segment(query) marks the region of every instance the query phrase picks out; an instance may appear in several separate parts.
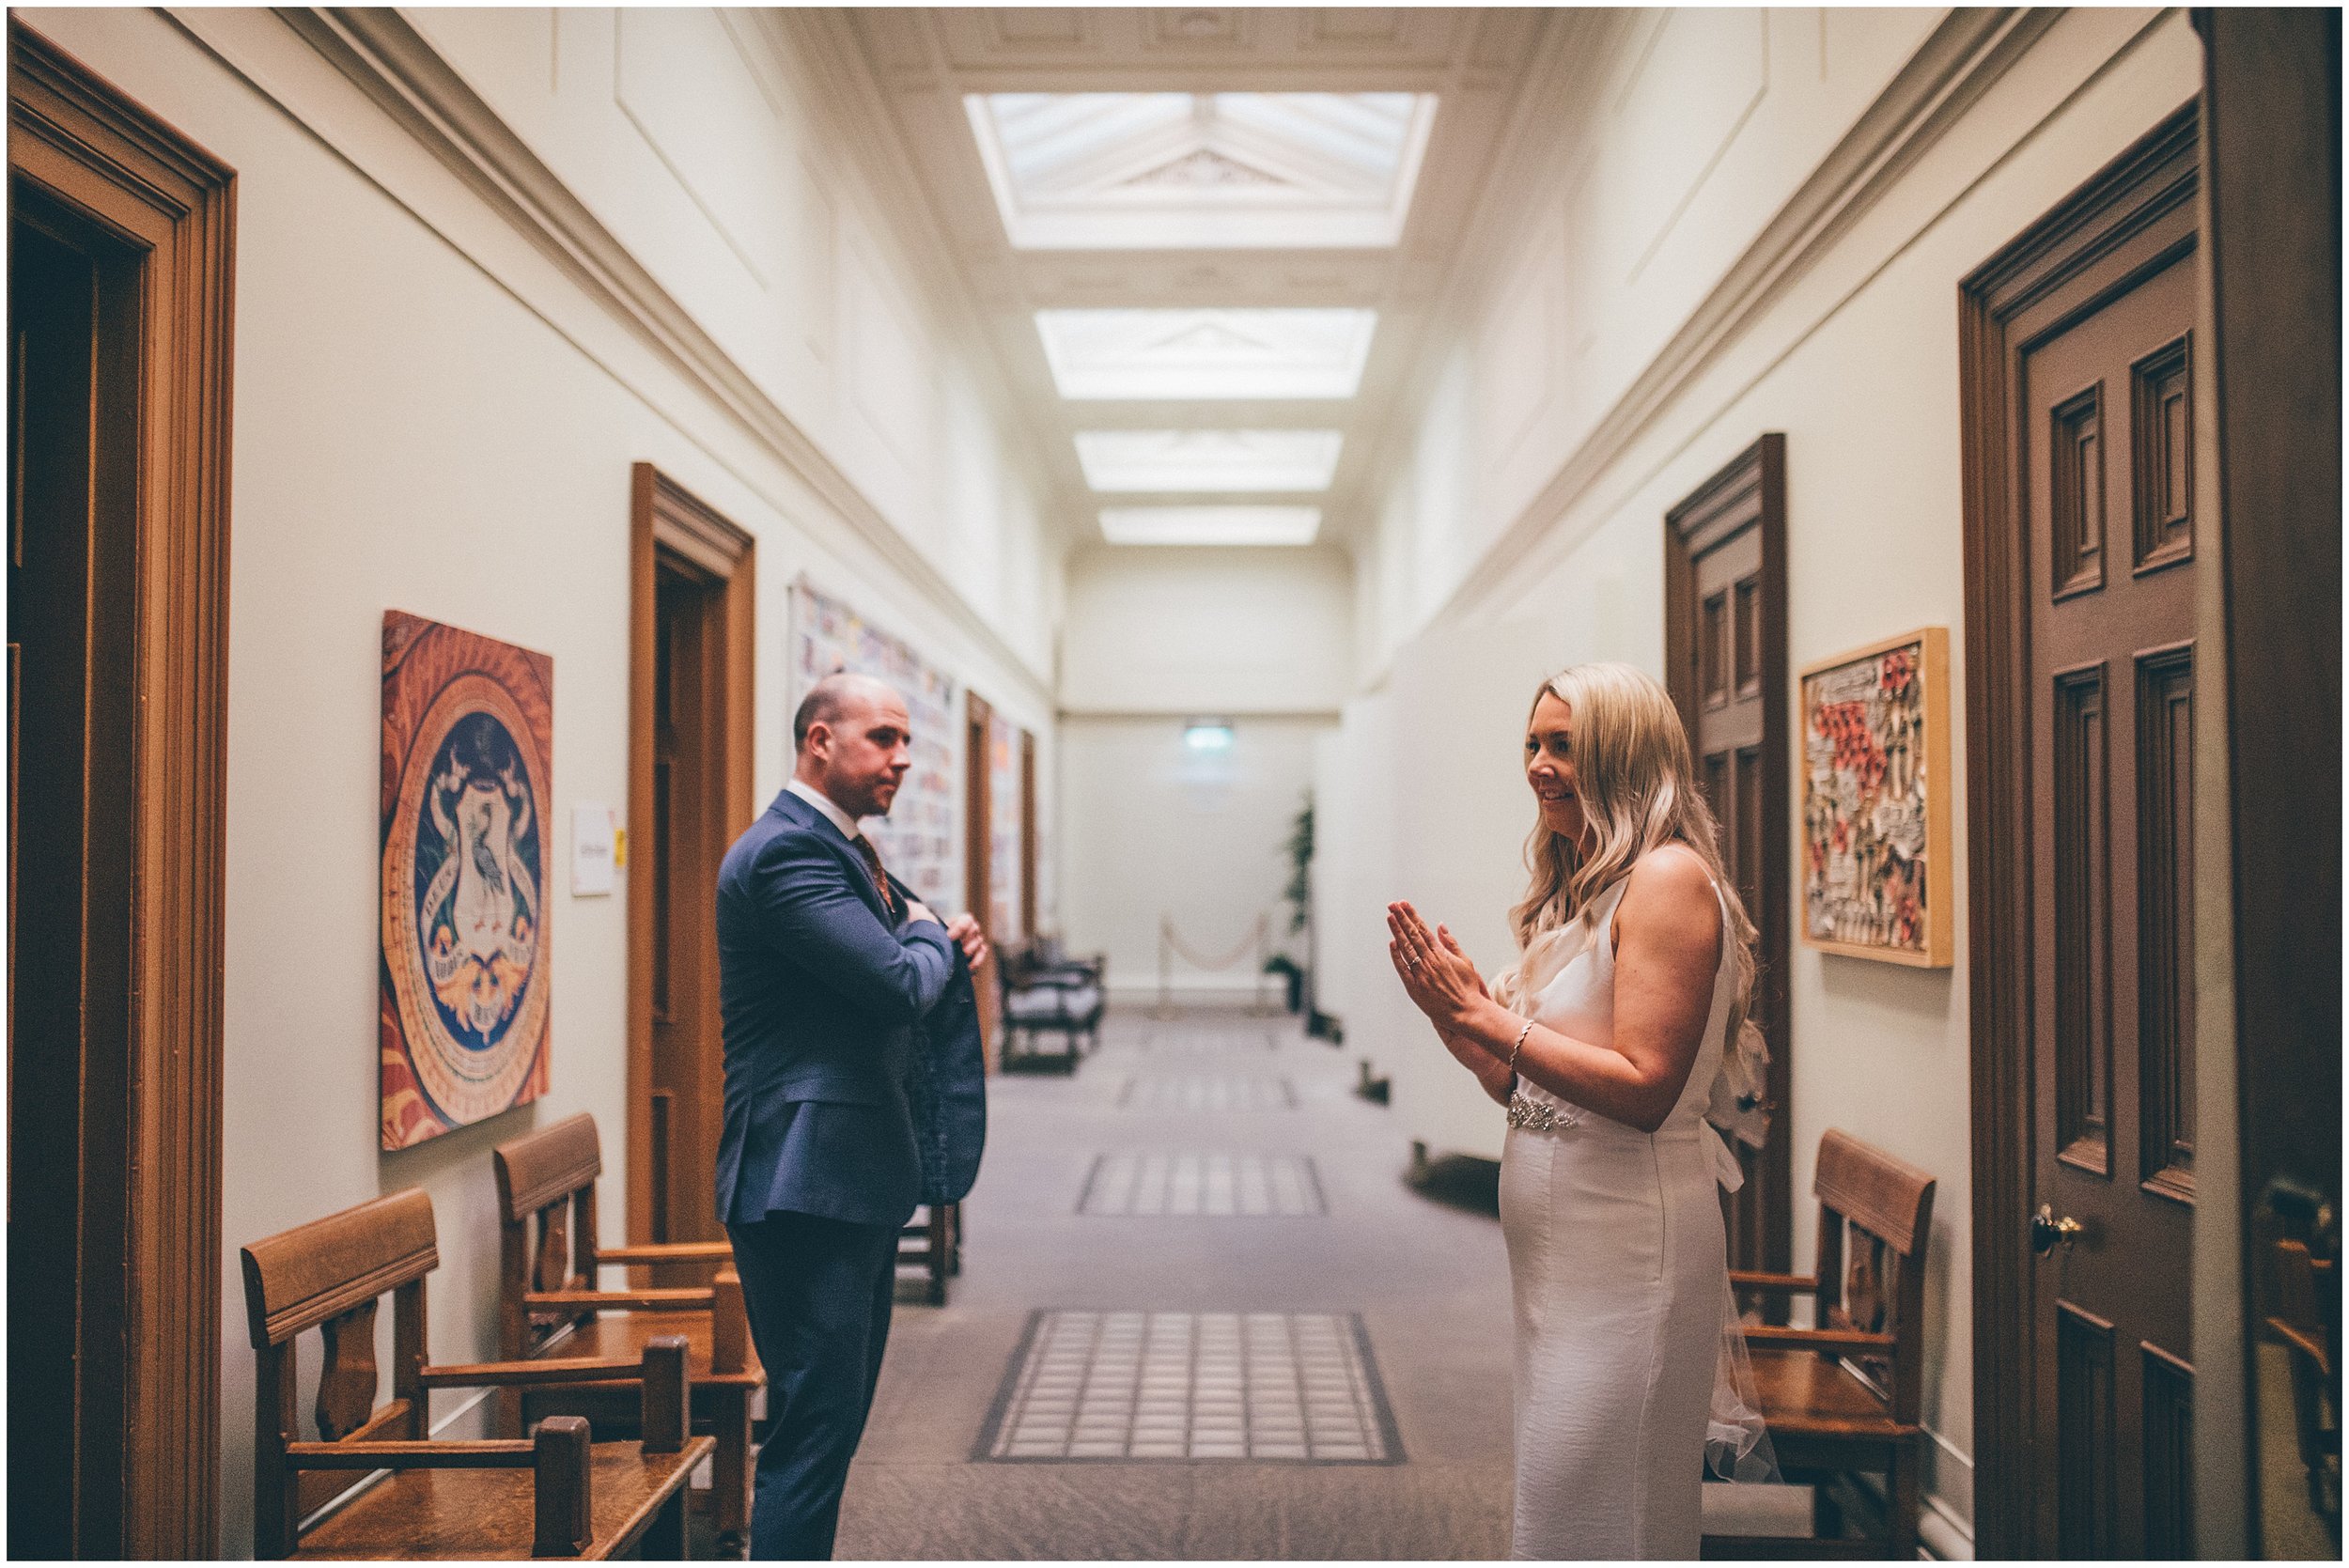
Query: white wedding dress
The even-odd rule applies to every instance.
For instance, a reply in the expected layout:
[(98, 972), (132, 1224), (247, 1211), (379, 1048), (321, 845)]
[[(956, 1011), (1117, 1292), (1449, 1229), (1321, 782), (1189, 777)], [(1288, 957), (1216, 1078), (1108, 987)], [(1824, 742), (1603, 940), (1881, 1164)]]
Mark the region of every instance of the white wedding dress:
[[(1737, 1183), (1736, 1163), (1703, 1115), (1720, 1064), (1734, 983), (1733, 954), (1725, 942), (1703, 1043), (1686, 1086), (1662, 1126), (1651, 1135), (1565, 1102), (1520, 1078), (1518, 1094), (1554, 1117), (1553, 1126), (1512, 1126), (1504, 1148), (1499, 1201), (1514, 1289), (1516, 1478), (1512, 1557), (1518, 1559), (1696, 1559), (1701, 1540), (1700, 1500), (1709, 1440), (1717, 1462), (1752, 1448), (1759, 1422), (1744, 1436), (1715, 1416), (1737, 1414), (1735, 1385), (1742, 1343), (1729, 1301), (1726, 1246), (1718, 1188)], [(1538, 939), (1496, 994), (1541, 1025), (1600, 1047), (1612, 1043), (1614, 955), (1610, 923), (1630, 879), (1626, 875), (1575, 922)]]

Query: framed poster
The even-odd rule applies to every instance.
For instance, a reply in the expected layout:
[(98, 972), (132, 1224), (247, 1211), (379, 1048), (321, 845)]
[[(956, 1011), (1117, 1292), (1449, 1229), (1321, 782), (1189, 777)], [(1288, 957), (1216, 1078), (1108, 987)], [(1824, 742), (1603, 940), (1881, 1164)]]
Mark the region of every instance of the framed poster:
[(396, 611), (384, 617), (381, 799), (381, 1147), (405, 1148), (541, 1096), (549, 1084), (552, 658)]
[(1950, 794), (1946, 629), (1928, 627), (1807, 667), (1800, 676), (1799, 737), (1802, 750), (1801, 938), (1823, 952), (1923, 967), (1946, 967), (1952, 962), (1954, 913), (1951, 906)]
[(956, 862), (957, 802), (954, 755), (958, 719), (955, 680), (924, 660), (910, 644), (873, 625), (843, 600), (818, 591), (802, 576), (794, 582), (791, 595), (791, 704), (794, 708), (816, 681), (842, 670), (885, 679), (906, 698), (911, 725), (911, 768), (887, 818), (867, 820), (865, 831), (879, 851), (890, 873), (911, 887), (923, 900), (942, 910), (954, 905), (962, 881)]

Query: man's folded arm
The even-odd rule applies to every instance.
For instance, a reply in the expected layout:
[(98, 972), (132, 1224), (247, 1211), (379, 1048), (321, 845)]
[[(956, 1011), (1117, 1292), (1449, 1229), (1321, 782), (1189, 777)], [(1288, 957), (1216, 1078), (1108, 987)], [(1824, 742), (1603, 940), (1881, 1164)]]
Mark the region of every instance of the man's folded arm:
[(748, 881), (767, 942), (852, 1001), (894, 1022), (910, 1021), (926, 1012), (943, 992), (953, 970), (952, 947), (942, 926), (920, 921), (894, 933), (848, 879), (852, 873), (838, 858), (802, 833), (778, 834), (759, 855)]

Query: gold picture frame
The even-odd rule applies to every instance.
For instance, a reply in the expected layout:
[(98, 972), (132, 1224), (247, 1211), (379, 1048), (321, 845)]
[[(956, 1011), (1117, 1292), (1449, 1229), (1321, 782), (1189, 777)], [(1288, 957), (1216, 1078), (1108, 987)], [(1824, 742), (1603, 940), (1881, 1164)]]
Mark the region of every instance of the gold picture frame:
[(1950, 846), (1951, 775), (1948, 705), (1948, 631), (1928, 626), (1807, 665), (1800, 673), (1797, 739), (1801, 775), (1798, 928), (1804, 945), (1825, 953), (1924, 968), (1946, 968), (1953, 962), (1955, 868)]

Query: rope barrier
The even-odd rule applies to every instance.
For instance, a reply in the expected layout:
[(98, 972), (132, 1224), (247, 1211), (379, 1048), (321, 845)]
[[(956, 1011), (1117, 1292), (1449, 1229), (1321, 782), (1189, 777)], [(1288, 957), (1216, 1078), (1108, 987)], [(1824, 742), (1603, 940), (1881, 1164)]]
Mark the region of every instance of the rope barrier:
[(1268, 976), (1264, 965), (1268, 956), (1269, 936), (1268, 916), (1260, 911), (1237, 946), (1221, 957), (1205, 957), (1179, 935), (1170, 916), (1162, 912), (1159, 925), (1159, 999), (1155, 1016), (1162, 1019), (1174, 1017), (1171, 979), (1171, 957), (1177, 954), (1195, 969), (1217, 970), (1232, 968), (1252, 955), (1255, 961), (1254, 1009), (1260, 1014), (1267, 1010), (1265, 988)]

